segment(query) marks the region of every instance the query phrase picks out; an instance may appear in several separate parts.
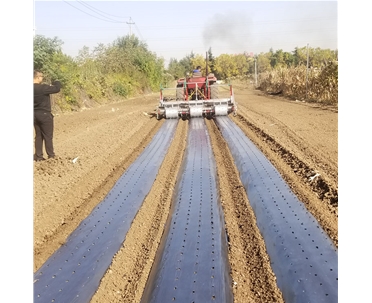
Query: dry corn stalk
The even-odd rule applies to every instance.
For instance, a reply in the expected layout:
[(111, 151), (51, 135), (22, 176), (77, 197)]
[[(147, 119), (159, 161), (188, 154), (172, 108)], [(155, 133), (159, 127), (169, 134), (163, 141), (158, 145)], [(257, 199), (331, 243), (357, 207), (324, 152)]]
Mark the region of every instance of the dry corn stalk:
[(309, 68), (306, 82), (306, 66), (301, 66), (286, 68), (281, 68), (260, 74), (259, 79), (259, 88), (267, 92), (277, 92), (281, 91), (284, 96), (295, 99), (304, 100), (307, 94), (307, 101), (332, 104), (338, 104), (338, 62), (329, 62), (320, 69)]

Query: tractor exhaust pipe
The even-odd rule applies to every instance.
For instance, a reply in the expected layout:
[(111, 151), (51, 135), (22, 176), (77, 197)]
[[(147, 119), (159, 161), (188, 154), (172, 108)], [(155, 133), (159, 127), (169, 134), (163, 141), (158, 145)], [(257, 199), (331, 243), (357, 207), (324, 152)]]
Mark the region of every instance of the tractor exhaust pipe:
[(206, 75), (208, 78), (208, 52), (206, 52)]

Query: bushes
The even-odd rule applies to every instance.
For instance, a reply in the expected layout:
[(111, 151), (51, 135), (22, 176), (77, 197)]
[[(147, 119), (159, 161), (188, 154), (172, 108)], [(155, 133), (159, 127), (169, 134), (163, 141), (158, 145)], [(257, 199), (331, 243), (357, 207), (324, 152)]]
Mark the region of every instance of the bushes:
[(128, 97), (130, 90), (128, 86), (122, 83), (116, 82), (113, 86), (113, 92), (118, 95), (126, 98), (127, 97)]
[[(62, 42), (58, 38), (50, 39), (39, 35), (34, 38), (34, 67), (42, 70), (45, 76), (45, 80), (48, 84), (57, 79), (61, 81), (62, 85), (61, 93), (57, 94), (54, 102), (58, 110), (65, 111), (75, 110), (84, 106), (87, 98), (92, 102), (102, 103), (111, 102), (110, 97), (127, 98), (139, 93), (148, 92), (159, 88), (164, 74), (163, 59), (157, 58), (155, 54), (148, 51), (146, 44), (142, 43), (134, 35), (119, 38), (110, 45), (97, 47), (92, 53), (88, 47), (84, 47), (75, 59), (65, 55), (61, 51)], [(84, 96), (82, 99), (82, 91)]]

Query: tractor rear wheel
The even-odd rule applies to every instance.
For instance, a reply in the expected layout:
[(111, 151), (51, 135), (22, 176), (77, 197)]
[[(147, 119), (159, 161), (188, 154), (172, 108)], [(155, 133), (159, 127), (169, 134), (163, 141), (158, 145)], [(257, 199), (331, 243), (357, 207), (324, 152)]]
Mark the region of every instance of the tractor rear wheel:
[(176, 90), (176, 100), (183, 100), (185, 99), (184, 94), (184, 88), (182, 87), (177, 87)]
[(217, 85), (218, 84), (213, 84), (210, 86), (211, 92), (210, 96), (211, 98), (212, 99), (219, 99), (219, 89)]

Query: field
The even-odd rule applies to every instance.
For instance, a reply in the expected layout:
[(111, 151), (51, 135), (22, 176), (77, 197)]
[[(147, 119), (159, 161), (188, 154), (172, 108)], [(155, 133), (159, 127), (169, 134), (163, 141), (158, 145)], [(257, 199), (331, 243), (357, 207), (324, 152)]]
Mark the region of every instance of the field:
[[(119, 178), (149, 143), (165, 121), (156, 119), (153, 114), (158, 101), (156, 93), (120, 102), (89, 108), (76, 112), (56, 115), (54, 141), (57, 158), (41, 162), (34, 162), (34, 272), (38, 270), (76, 228), (104, 198)], [(286, 99), (276, 96), (268, 96), (245, 83), (238, 83), (234, 85), (235, 97), (238, 104), (238, 114), (230, 117), (266, 156), (277, 169), (299, 199), (316, 219), (337, 247), (338, 243), (338, 109), (334, 107)], [(256, 224), (256, 218), (240, 180), (238, 171), (225, 142), (213, 120), (206, 120), (216, 162), (222, 205), (229, 241), (229, 258), (235, 303), (284, 302), (281, 291), (277, 286), (264, 241)], [(140, 302), (141, 298), (162, 234), (163, 228), (170, 210), (172, 194), (181, 165), (180, 160), (184, 154), (189, 122), (180, 120), (177, 127), (175, 136), (152, 188), (132, 223), (124, 244), (115, 256), (91, 302)]]

